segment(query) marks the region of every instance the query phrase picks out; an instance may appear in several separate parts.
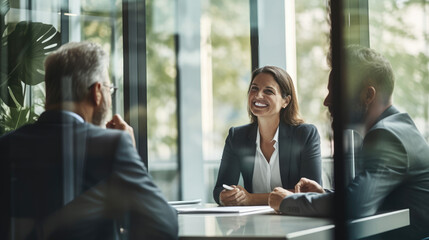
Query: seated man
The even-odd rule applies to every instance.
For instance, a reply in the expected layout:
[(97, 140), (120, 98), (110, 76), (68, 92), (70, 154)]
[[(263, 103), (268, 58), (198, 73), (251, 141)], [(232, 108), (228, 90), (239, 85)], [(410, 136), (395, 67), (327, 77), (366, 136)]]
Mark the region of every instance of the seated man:
[(106, 125), (109, 129), (104, 129), (96, 125), (104, 124), (104, 120), (111, 106), (111, 94), (115, 88), (110, 84), (108, 73), (108, 57), (98, 44), (84, 42), (66, 44), (48, 56), (45, 63), (46, 111), (41, 115), (36, 123), (27, 125), (0, 138), (2, 189), (1, 196), (10, 196), (3, 199), (7, 203), (2, 205), (2, 218), (9, 224), (3, 225), (0, 233), (4, 238), (25, 239), (116, 239), (127, 237), (134, 239), (176, 239), (178, 232), (177, 211), (169, 206), (161, 192), (155, 185), (134, 146), (133, 129), (125, 123), (119, 115), (115, 115)]
[[(407, 113), (400, 113), (392, 104), (392, 95), (394, 84), (394, 77), (390, 63), (383, 57), (372, 49), (356, 46), (352, 46), (346, 49), (350, 68), (349, 73), (350, 78), (347, 84), (354, 84), (355, 100), (350, 106), (351, 123), (356, 126), (360, 124), (363, 128), (364, 137), (360, 154), (361, 170), (347, 187), (347, 200), (349, 218), (356, 218), (371, 215), (381, 210), (410, 209), (411, 226), (400, 229), (391, 232), (394, 239), (419, 239), (429, 234), (429, 146)], [(296, 194), (280, 188), (274, 189), (269, 198), (269, 205), (276, 210), (286, 214), (306, 216), (331, 216), (332, 209), (333, 194), (325, 192), (322, 187), (315, 182), (308, 179), (302, 179), (295, 187)], [(324, 102), (332, 116), (332, 91), (333, 79), (330, 78), (328, 86), (329, 93)]]

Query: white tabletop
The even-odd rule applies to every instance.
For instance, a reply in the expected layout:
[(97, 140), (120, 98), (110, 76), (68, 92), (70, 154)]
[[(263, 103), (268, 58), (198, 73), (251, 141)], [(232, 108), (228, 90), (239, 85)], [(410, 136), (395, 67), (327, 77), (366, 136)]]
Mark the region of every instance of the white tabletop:
[[(333, 239), (334, 231), (333, 221), (331, 219), (302, 217), (291, 216), (272, 214), (237, 215), (231, 214), (179, 214), (178, 218), (179, 222), (179, 239), (221, 238), (246, 239), (252, 238), (277, 239), (292, 239), (296, 240), (313, 239)], [(357, 238), (369, 236), (409, 225), (409, 209), (396, 211), (377, 215), (352, 221), (350, 225), (350, 232)]]

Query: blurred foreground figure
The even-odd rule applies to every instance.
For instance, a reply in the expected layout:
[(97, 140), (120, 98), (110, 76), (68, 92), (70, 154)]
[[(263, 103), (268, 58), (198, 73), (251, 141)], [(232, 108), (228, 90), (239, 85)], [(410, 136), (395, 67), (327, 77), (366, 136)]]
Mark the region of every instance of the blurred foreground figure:
[[(348, 93), (349, 119), (349, 126), (359, 130), (364, 137), (359, 156), (361, 170), (349, 185), (347, 191), (347, 198), (348, 214), (350, 218), (357, 218), (374, 214), (378, 211), (403, 209), (410, 208), (410, 226), (389, 232), (377, 237), (389, 239), (420, 239), (429, 235), (429, 146), (407, 113), (400, 113), (392, 104), (392, 94), (394, 86), (394, 75), (390, 64), (383, 56), (371, 49), (358, 46), (350, 46), (346, 50), (348, 69), (348, 77), (347, 84), (352, 88)], [(276, 210), (286, 214), (306, 216), (332, 216), (333, 192), (326, 192), (317, 182), (307, 179), (302, 179), (295, 187), (295, 192), (308, 192), (294, 194), (281, 188), (274, 189), (269, 198), (269, 204)], [(328, 88), (329, 93), (324, 102), (333, 116), (332, 92), (333, 80), (330, 76)]]
[(110, 83), (108, 72), (108, 57), (99, 45), (87, 42), (66, 44), (48, 56), (45, 63), (46, 109), (36, 123), (25, 126), (0, 138), (2, 193), (4, 204), (1, 209), (3, 221), (1, 232), (2, 239), (168, 239), (177, 239), (178, 229), (176, 211), (169, 206), (159, 190), (154, 184), (134, 146), (133, 130), (119, 115), (115, 115), (106, 125), (108, 130), (95, 125), (103, 125), (111, 105), (111, 96), (115, 89)]

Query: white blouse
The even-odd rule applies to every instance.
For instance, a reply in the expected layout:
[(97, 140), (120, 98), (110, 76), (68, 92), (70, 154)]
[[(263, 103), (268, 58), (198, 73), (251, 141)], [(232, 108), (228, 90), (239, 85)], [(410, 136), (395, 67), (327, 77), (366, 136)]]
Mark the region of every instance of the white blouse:
[(275, 141), (274, 146), (274, 151), (271, 156), (270, 160), (268, 163), (262, 152), (260, 145), (260, 137), (259, 128), (257, 129), (256, 146), (255, 161), (253, 175), (252, 183), (253, 187), (253, 193), (268, 193), (272, 191), (276, 187), (282, 187), (282, 184), (280, 172), (279, 161), (278, 138), (279, 129), (278, 127), (272, 141)]

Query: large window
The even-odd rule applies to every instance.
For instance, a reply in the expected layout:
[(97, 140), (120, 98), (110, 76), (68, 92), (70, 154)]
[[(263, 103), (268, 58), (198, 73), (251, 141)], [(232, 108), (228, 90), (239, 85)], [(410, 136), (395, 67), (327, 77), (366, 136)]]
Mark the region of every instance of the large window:
[(428, 38), (429, 30), (429, 1), (400, 1), (384, 0), (382, 1), (369, 1), (369, 26), (370, 46), (383, 54), (390, 62), (394, 70), (396, 80), (393, 100), (395, 105), (402, 111), (408, 112), (415, 122), (417, 126), (428, 141), (429, 139), (429, 42)]
[[(146, 109), (147, 113), (148, 159), (149, 170), (155, 181), (170, 201), (192, 197), (187, 192), (191, 181), (201, 182), (201, 191), (197, 193), (199, 198), (212, 203), (212, 191), (220, 162), (226, 136), (230, 127), (250, 123), (247, 111), (247, 91), (252, 69), (251, 22), (256, 16), (250, 14), (252, 0), (205, 0), (195, 4), (186, 0), (147, 0), (145, 13), (147, 74), (138, 78), (139, 84), (147, 83), (147, 104)], [(59, 44), (70, 41), (91, 41), (99, 43), (111, 54), (110, 75), (112, 82), (119, 87), (113, 100), (113, 112), (126, 116), (133, 113), (124, 108), (124, 71), (122, 25), (122, 2), (113, 0), (70, 2), (62, 5), (56, 1), (32, 1), (31, 6), (19, 1), (11, 1), (11, 8), (5, 19), (9, 27), (7, 31), (12, 32), (15, 24), (21, 21), (40, 22), (51, 25), (62, 35), (56, 39)], [(295, 69), (288, 67), (287, 71), (296, 72), (296, 84), (303, 117), (307, 122), (316, 124), (322, 137), (323, 155), (329, 157), (331, 153), (327, 121), (322, 103), (326, 90), (327, 68), (325, 62), (328, 29), (326, 21), (325, 4), (323, 0), (299, 1), (286, 10), (297, 15), (286, 19), (296, 26), (296, 31), (287, 31), (287, 36), (294, 36), (296, 46)], [(42, 80), (31, 86), (24, 81), (19, 84), (22, 88), (22, 102), (18, 93), (11, 97), (18, 106), (10, 107), (2, 100), (1, 129), (2, 133), (34, 121), (44, 110), (44, 85)], [(271, 24), (266, 21), (263, 30), (270, 30)], [(281, 15), (285, 19), (286, 9)]]
[[(189, 67), (185, 64), (178, 66), (177, 60), (180, 50), (178, 44), (182, 26), (178, 26), (186, 16), (175, 13), (187, 2), (181, 1), (161, 0), (163, 1), (147, 1), (147, 59), (148, 73), (147, 77), (148, 87), (148, 141), (149, 169), (156, 182), (161, 188), (168, 199), (175, 200), (180, 198), (180, 192), (181, 188), (179, 170), (190, 169), (194, 171), (204, 171), (203, 177), (194, 179), (198, 181), (204, 181), (205, 196), (199, 196), (212, 202), (211, 192), (217, 172), (225, 138), (229, 127), (244, 124), (248, 122), (246, 106), (246, 93), (251, 70), (250, 59), (250, 39), (249, 4), (248, 0), (234, 1), (202, 1), (201, 5), (191, 6), (199, 15), (200, 23), (197, 35), (200, 39), (194, 47), (198, 55), (192, 55), (200, 69), (200, 73), (197, 77), (199, 88), (185, 79), (179, 79), (177, 71), (185, 71)], [(178, 116), (178, 107), (184, 111), (191, 108), (183, 97), (177, 96), (184, 93), (178, 91), (181, 87), (187, 90), (191, 89), (195, 99), (200, 99), (201, 107), (197, 109), (199, 117), (199, 124), (180, 133), (186, 135), (201, 134), (202, 143), (196, 151), (203, 154), (185, 155), (203, 163), (203, 169), (196, 166), (183, 164), (179, 169), (178, 137), (179, 127), (178, 121), (194, 121), (186, 116)], [(192, 142), (180, 142), (183, 149)]]
[[(200, 4), (187, 5), (189, 1), (150, 0), (146, 2), (146, 17), (148, 105), (148, 156), (150, 173), (169, 200), (185, 199), (193, 196), (187, 193), (189, 182), (201, 184), (202, 189), (197, 197), (213, 203), (212, 192), (215, 183), (226, 136), (230, 127), (246, 124), (250, 122), (247, 111), (247, 91), (252, 69), (251, 22), (251, 1), (245, 0), (230, 1), (226, 0), (200, 1)], [(286, 38), (297, 39), (292, 44), (296, 51), (293, 61), (297, 69), (287, 69), (297, 75), (295, 80), (299, 97), (301, 112), (306, 122), (314, 124), (318, 127), (322, 142), (322, 150), (326, 171), (324, 179), (327, 187), (331, 186), (330, 176), (332, 171), (330, 125), (322, 102), (327, 92), (326, 88), (328, 68), (325, 60), (328, 48), (328, 27), (325, 0), (313, 0), (311, 1), (299, 1), (281, 13), (281, 17), (296, 25), (296, 31), (286, 30)], [(259, 20), (264, 24), (263, 31), (275, 30), (269, 20)], [(190, 19), (182, 12), (192, 12), (193, 23), (185, 28), (184, 25)], [(195, 101), (188, 101), (186, 97), (189, 93)], [(285, 18), (286, 12), (294, 14)], [(191, 68), (196, 75), (189, 74)], [(199, 143), (194, 143), (195, 139), (199, 139)], [(279, 55), (272, 58), (283, 58)], [(187, 126), (190, 121), (192, 126)]]
[[(209, 44), (205, 45), (206, 59), (208, 63), (206, 68), (207, 74), (204, 80), (207, 82), (204, 96), (205, 108), (203, 116), (203, 149), (206, 196), (207, 202), (213, 202), (212, 192), (215, 183), (226, 136), (230, 127), (242, 125), (246, 124), (250, 122), (247, 112), (247, 91), (251, 75), (250, 23), (249, 5), (249, 1), (245, 0), (233, 1), (224, 0), (220, 1), (212, 0), (206, 10), (203, 16), (207, 29), (207, 39)], [(209, 95), (212, 99), (208, 99)]]
[(301, 114), (306, 122), (316, 125), (321, 139), (322, 163), (322, 178), (324, 187), (329, 188), (333, 187), (333, 179), (332, 173), (333, 169), (332, 154), (332, 133), (329, 114), (326, 107), (323, 105), (323, 101), (327, 94), (327, 86), (329, 70), (327, 63), (327, 54), (329, 47), (329, 29), (326, 0), (312, 0), (310, 1), (295, 1), (296, 31), (296, 54), (297, 78), (296, 80)]
[(176, 68), (176, 1), (170, 0), (150, 0), (146, 2), (146, 10), (147, 14), (146, 19), (147, 60), (148, 112), (148, 154), (149, 170), (155, 181), (169, 200), (179, 200), (179, 194), (178, 145), (177, 108), (177, 102), (176, 79), (177, 75)]

